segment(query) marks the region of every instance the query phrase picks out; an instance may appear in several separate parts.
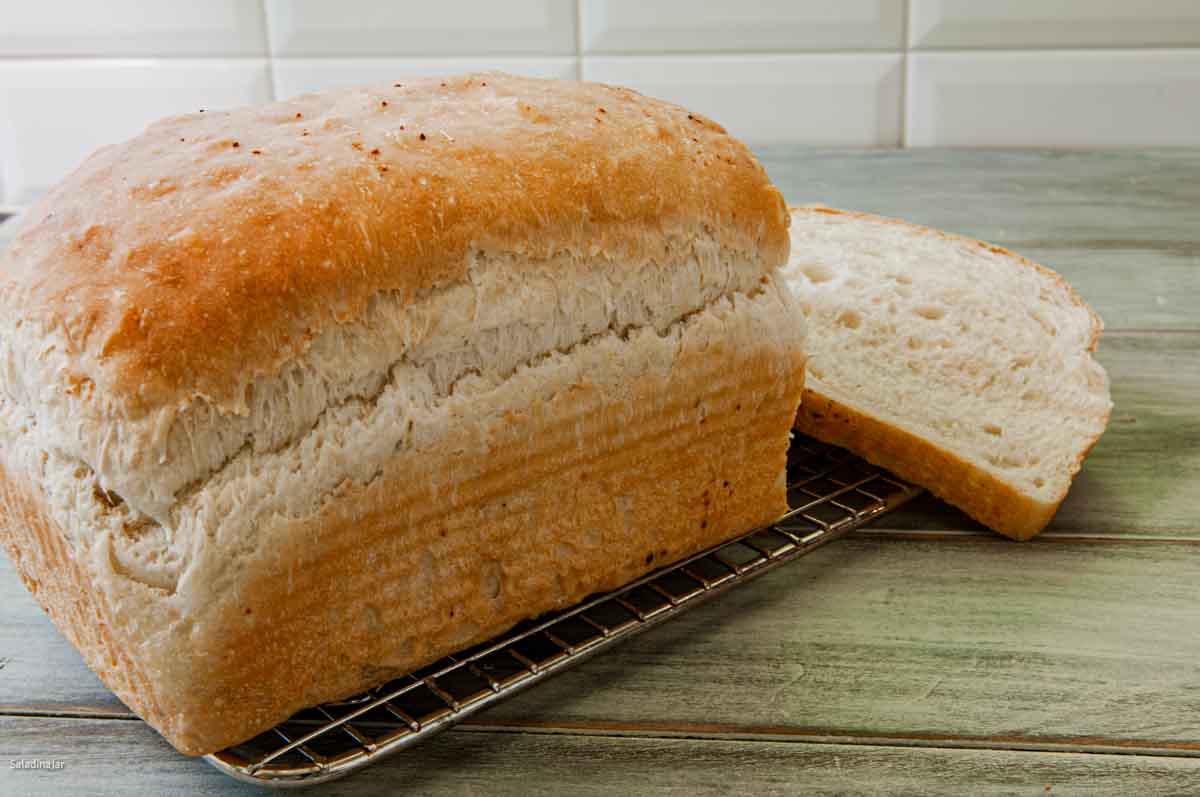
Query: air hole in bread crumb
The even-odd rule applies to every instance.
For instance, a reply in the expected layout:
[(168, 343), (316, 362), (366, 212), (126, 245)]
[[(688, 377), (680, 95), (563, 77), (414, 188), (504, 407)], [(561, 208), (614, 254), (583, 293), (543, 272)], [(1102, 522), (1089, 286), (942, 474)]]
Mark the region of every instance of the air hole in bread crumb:
[(913, 309), (915, 313), (929, 320), (938, 320), (944, 317), (946, 312), (944, 308), (938, 305), (924, 304), (926, 305), (919, 305)]
[(911, 337), (909, 337), (906, 342), (907, 346), (910, 350), (916, 350), (920, 349), (922, 345), (919, 339)]
[(862, 319), (860, 314), (853, 310), (848, 309), (842, 311), (837, 317), (836, 321), (841, 325), (848, 328), (853, 329), (859, 328)]
[(1040, 488), (1044, 486), (1046, 482), (1043, 478), (1038, 477), (1033, 480), (1034, 487)]
[(817, 263), (812, 263), (802, 267), (802, 271), (808, 279), (814, 283), (822, 283), (830, 281), (834, 279), (835, 273), (827, 266)]
[(899, 274), (888, 274), (887, 276), (897, 282), (904, 285), (908, 285), (912, 284), (912, 277), (906, 274), (901, 273)]
[(992, 424), (987, 424), (983, 426), (983, 430), (987, 433), (991, 435), (998, 436), (1002, 436), (1003, 432), (1002, 428), (996, 425)]
[(1021, 463), (1010, 457), (997, 455), (989, 455), (986, 460), (994, 466), (1005, 469), (1012, 469), (1021, 467)]

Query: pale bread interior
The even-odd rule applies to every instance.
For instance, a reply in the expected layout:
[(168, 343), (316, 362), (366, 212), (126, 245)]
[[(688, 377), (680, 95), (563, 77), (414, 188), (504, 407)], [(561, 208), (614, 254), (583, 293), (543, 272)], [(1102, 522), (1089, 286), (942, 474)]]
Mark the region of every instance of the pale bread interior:
[(938, 446), (1039, 503), (1055, 505), (1064, 497), (1083, 455), (1103, 430), (1111, 408), (1107, 376), (1091, 354), (1101, 322), (1058, 275), (997, 247), (882, 218), (811, 208), (792, 208), (792, 249), (785, 275), (810, 323), (808, 389)]

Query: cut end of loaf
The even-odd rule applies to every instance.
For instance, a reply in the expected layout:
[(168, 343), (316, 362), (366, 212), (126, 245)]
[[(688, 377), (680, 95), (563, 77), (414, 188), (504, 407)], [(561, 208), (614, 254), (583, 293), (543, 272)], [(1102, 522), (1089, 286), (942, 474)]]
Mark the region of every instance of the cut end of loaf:
[[(924, 486), (993, 529), (1018, 539), (1030, 538), (1049, 522), (1086, 455), (1105, 427), (1111, 408), (1107, 376), (1092, 356), (1102, 322), (1060, 276), (998, 246), (884, 218), (821, 207), (792, 208), (792, 254), (785, 273), (810, 325), (809, 391), (797, 425), (814, 436), (845, 447)], [(836, 423), (829, 421), (833, 406), (838, 408)]]

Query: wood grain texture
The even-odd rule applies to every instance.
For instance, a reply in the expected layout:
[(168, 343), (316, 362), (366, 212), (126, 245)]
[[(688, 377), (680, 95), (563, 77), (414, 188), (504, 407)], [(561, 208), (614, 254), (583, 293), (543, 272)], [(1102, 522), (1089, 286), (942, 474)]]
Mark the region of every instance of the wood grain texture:
[[(707, 795), (877, 794), (972, 795), (1010, 794), (1049, 795), (1190, 794), (1200, 782), (1200, 759), (1131, 755), (1057, 753), (821, 743), (801, 739), (788, 742), (714, 739), (681, 739), (459, 730), (450, 732), (415, 750), (317, 790), (322, 795), (357, 795), (391, 793), (430, 795), (603, 795), (626, 794)], [(263, 794), (264, 790), (231, 781), (200, 760), (181, 758), (142, 724), (120, 721), (0, 719), (0, 793), (38, 795), (74, 794), (127, 795), (135, 782), (145, 793), (210, 795)], [(61, 759), (61, 771), (10, 770), (11, 759)]]
[[(1191, 333), (1156, 334), (1150, 333), (1104, 334), (1097, 355), (1109, 374), (1115, 406), (1108, 429), (1087, 458), (1067, 497), (1043, 537), (1072, 536), (1168, 537), (1200, 541), (1200, 335)], [(880, 520), (875, 529), (936, 531), (961, 530), (990, 535), (981, 525), (928, 495)]]
[(1016, 543), (984, 539), (916, 541), (861, 536), (829, 547), (625, 646), (614, 656), (602, 657), (488, 713), (488, 722), (532, 717), (562, 723), (603, 718), (624, 723), (674, 723), (796, 728), (825, 733), (891, 733), (1086, 744), (1128, 741), (1141, 746), (1200, 748), (1194, 719), (1200, 712), (1200, 619), (1195, 600), (1195, 546), (1188, 545)]
[(1200, 238), (1196, 233), (1200, 193), (1200, 150), (1127, 152), (979, 151), (925, 149), (896, 152), (819, 151), (806, 148), (782, 146), (758, 151), (770, 175), (790, 203), (821, 202), (830, 206), (889, 215), (999, 244), (1062, 273), (1101, 314), (1109, 329), (1137, 328), (1200, 329)]

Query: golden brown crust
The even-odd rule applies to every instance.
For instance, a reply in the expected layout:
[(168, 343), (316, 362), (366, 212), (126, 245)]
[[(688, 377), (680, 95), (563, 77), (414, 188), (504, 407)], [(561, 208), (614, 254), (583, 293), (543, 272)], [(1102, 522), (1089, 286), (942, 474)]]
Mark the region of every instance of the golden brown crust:
[(1048, 504), (1034, 500), (975, 465), (934, 444), (903, 429), (865, 414), (815, 390), (806, 388), (796, 420), (796, 428), (818, 439), (847, 449), (902, 478), (925, 487), (936, 495), (995, 531), (1017, 540), (1027, 540), (1039, 532), (1052, 518), (1061, 499)]
[[(525, 617), (571, 605), (591, 593), (615, 588), (661, 565), (674, 561), (749, 529), (772, 522), (785, 510), (779, 476), (786, 450), (779, 432), (789, 426), (790, 414), (777, 403), (751, 425), (752, 435), (734, 436), (734, 425), (745, 423), (747, 412), (708, 416), (713, 430), (700, 440), (680, 430), (663, 431), (626, 448), (564, 470), (554, 477), (430, 518), (404, 535), (422, 541), (436, 535), (433, 574), (423, 568), (418, 550), (389, 532), (410, 507), (375, 506), (351, 518), (345, 505), (323, 519), (296, 525), (295, 534), (318, 539), (291, 576), (283, 563), (245, 591), (245, 607), (253, 611), (254, 624), (246, 624), (245, 609), (230, 608), (225, 655), (202, 689), (188, 694), (190, 716), (207, 710), (205, 726), (163, 730), (183, 752), (204, 753), (270, 727), (300, 707), (347, 696), (420, 667), (448, 653), (487, 640)], [(379, 579), (364, 585), (358, 575), (361, 564), (331, 541), (345, 545), (346, 535), (375, 552)], [(385, 594), (411, 578), (418, 585), (397, 601), (364, 597)], [(512, 593), (503, 603), (491, 597), (499, 578)], [(358, 599), (337, 598), (337, 587), (355, 583)], [(293, 601), (278, 598), (290, 576), (294, 584)]]
[[(682, 357), (672, 379), (671, 401), (661, 402), (663, 383), (636, 384), (628, 401), (614, 403), (583, 382), (548, 406), (536, 406), (497, 430), (489, 450), (469, 449), (439, 462), (423, 461), (430, 479), (412, 480), (415, 462), (398, 462), (384, 479), (331, 503), (318, 516), (285, 522), (268, 535), (287, 542), (262, 553), (253, 575), (211, 616), (188, 632), (192, 655), (189, 683), (163, 683), (142, 658), (132, 657), (101, 593), (63, 549), (62, 536), (32, 496), (33, 486), (0, 481), (0, 535), (34, 595), (105, 683), (184, 754), (204, 754), (248, 738), (313, 703), (344, 697), (492, 636), (525, 617), (574, 603), (593, 591), (614, 588), (646, 572), (776, 518), (786, 509), (782, 478), (788, 433), (802, 386), (803, 358), (795, 352), (789, 378), (777, 353), (762, 349), (739, 364), (742, 377), (732, 378), (723, 352), (691, 350)], [(481, 478), (458, 483), (451, 503), (436, 485), (458, 471), (484, 473)], [(580, 425), (595, 447), (582, 455), (576, 449)]]
[(33, 348), (51, 331), (64, 330), (74, 386), (113, 398), (127, 415), (202, 395), (219, 406), (237, 406), (237, 394), (255, 376), (272, 375), (330, 322), (360, 316), (371, 297), (388, 290), (408, 299), (468, 277), (471, 251), (519, 252), (533, 261), (566, 251), (634, 263), (653, 262), (665, 243), (710, 235), (729, 250), (761, 256), (765, 273), (786, 259), (788, 218), (782, 198), (748, 150), (708, 119), (628, 90), (601, 85), (482, 74), (443, 79), (433, 78), (300, 97), (261, 107), (192, 114), (163, 120), (132, 140), (97, 152), (31, 210), (0, 264), (0, 309), (22, 324)]
[(134, 661), (121, 622), (84, 567), (72, 555), (66, 534), (51, 518), (40, 488), (32, 481), (15, 478), (0, 465), (0, 541), (26, 587), (58, 628), (79, 651), (87, 664), (124, 703), (142, 717), (158, 713), (153, 689)]

